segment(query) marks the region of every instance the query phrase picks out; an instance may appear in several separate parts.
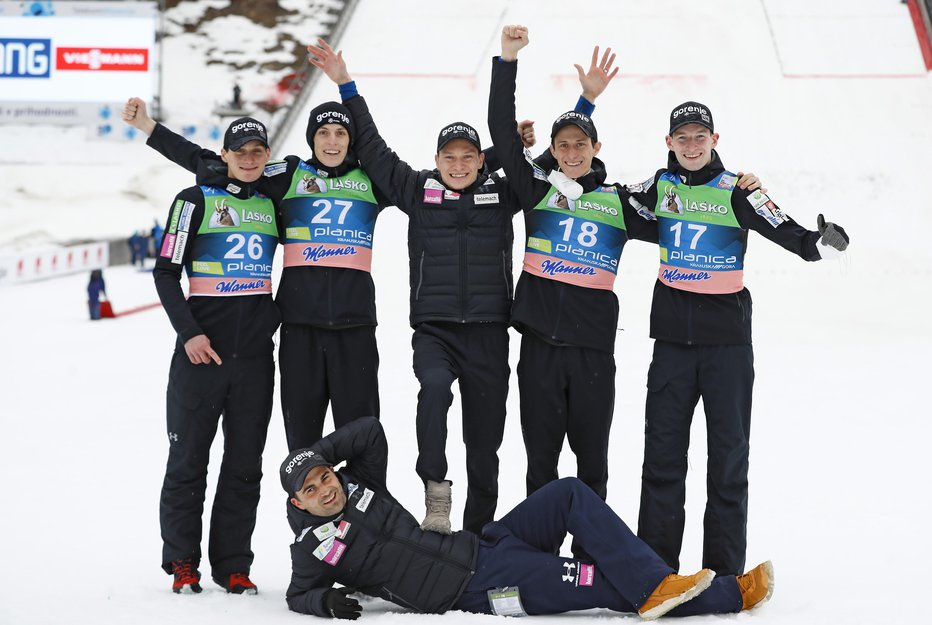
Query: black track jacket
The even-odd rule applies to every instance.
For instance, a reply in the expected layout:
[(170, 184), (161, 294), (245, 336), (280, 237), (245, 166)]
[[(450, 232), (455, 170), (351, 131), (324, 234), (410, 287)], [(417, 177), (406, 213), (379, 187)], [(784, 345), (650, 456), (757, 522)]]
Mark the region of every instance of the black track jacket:
[[(690, 345), (751, 345), (752, 299), (747, 288), (732, 294), (700, 294), (670, 287), (658, 280), (654, 287), (651, 313), (650, 336), (658, 340)], [(747, 199), (751, 192), (735, 187), (732, 196), (732, 208), (740, 226), (744, 229), (743, 250), (747, 248), (747, 229), (753, 230), (807, 261), (816, 261), (822, 259), (816, 246), (820, 236), (818, 232), (807, 230), (790, 218), (775, 228), (754, 211)], [(695, 172), (681, 169), (672, 150), (668, 156), (667, 167), (657, 171), (654, 177), (643, 183), (628, 186), (628, 190), (635, 201), (650, 211), (654, 210), (657, 200), (656, 180), (668, 171), (679, 176), (689, 186), (704, 184), (726, 170), (717, 152), (713, 151), (713, 158), (707, 166)]]
[(353, 115), (357, 130), (355, 148), (361, 163), (373, 182), (389, 200), (409, 217), (408, 237), (410, 284), (410, 322), (412, 326), (428, 321), (464, 323), (491, 322), (508, 323), (513, 290), (512, 274), (513, 215), (518, 210), (508, 183), (497, 175), (481, 172), (473, 185), (459, 192), (446, 189), (437, 170), (414, 170), (390, 149), (380, 135), (363, 97), (355, 96), (343, 102)]
[[(512, 314), (512, 324), (521, 332), (529, 331), (550, 344), (583, 347), (613, 353), (619, 312), (618, 300), (613, 291), (587, 288), (539, 277), (522, 272), (518, 282)], [(502, 62), (496, 57), (493, 61), (488, 117), (489, 126), (495, 149), (522, 210), (531, 211), (552, 187), (549, 181), (535, 177), (533, 167), (525, 158), (521, 141), (516, 129), (515, 112), (515, 84), (518, 62)], [(621, 198), (628, 238), (657, 243), (657, 224), (641, 216), (626, 200), (627, 194), (623, 187), (617, 186)], [(605, 167), (596, 159), (590, 172), (576, 180), (588, 193), (604, 183)]]
[[(276, 296), (276, 300), (285, 323), (310, 325), (327, 329), (377, 325), (374, 282), (369, 272), (339, 267), (288, 267), (283, 269)], [(191, 142), (158, 123), (147, 143), (170, 160), (194, 173), (202, 163), (223, 163), (218, 155)], [(280, 239), (284, 241), (284, 223), (279, 208), (279, 203), (288, 191), (293, 175), (301, 161), (300, 157), (289, 155), (284, 158), (285, 167), (281, 162), (268, 162), (263, 176), (258, 183), (258, 189), (271, 198), (276, 207), (280, 232)], [(342, 176), (359, 165), (351, 152), (341, 166), (333, 168), (325, 166), (313, 158), (309, 162), (332, 177)], [(377, 191), (376, 197), (380, 209), (388, 205)]]
[[(213, 297), (197, 296), (186, 299), (180, 284), (182, 270), (194, 245), (188, 245), (181, 264), (172, 263), (171, 259), (157, 256), (153, 277), (160, 300), (177, 334), (176, 351), (184, 353), (184, 343), (195, 336), (205, 334), (211, 342), (211, 347), (223, 358), (270, 356), (273, 349), (272, 337), (280, 324), (281, 317), (271, 295), (247, 295), (231, 297)], [(202, 164), (197, 176), (198, 183), (228, 190), (231, 183), (241, 189), (235, 196), (248, 199), (256, 190), (254, 184), (245, 183), (226, 177), (226, 164), (222, 163), (222, 173)], [(178, 199), (195, 204), (191, 224), (200, 224), (204, 214), (204, 194), (196, 185), (181, 191), (172, 202), (172, 207)], [(167, 222), (172, 218), (170, 211)]]

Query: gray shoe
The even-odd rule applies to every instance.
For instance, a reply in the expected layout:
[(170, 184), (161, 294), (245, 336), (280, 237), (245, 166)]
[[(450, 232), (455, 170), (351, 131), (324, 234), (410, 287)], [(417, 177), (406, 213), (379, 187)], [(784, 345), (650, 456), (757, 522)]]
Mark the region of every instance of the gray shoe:
[(425, 505), (427, 513), (421, 525), (421, 530), (437, 532), (443, 534), (451, 534), (450, 512), (452, 501), (451, 483), (448, 479), (441, 482), (428, 480), (425, 490)]

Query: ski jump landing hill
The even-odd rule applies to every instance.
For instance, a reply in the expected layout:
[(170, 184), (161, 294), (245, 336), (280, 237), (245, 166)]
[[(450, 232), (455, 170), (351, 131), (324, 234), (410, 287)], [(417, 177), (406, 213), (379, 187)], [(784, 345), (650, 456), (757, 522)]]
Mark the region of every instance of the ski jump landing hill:
[[(932, 87), (907, 8), (895, 0), (854, 1), (737, 0), (608, 2), (360, 1), (338, 44), (388, 143), (415, 167), (432, 167), (437, 131), (450, 120), (472, 121), (488, 143), (485, 119), (490, 65), (503, 23), (528, 24), (532, 44), (520, 54), (518, 114), (536, 121), (541, 144), (547, 143), (551, 119), (573, 106), (579, 93), (572, 63), (587, 65), (594, 43), (615, 48), (622, 73), (597, 103), (596, 117), (610, 179), (635, 183), (648, 177), (667, 160), (663, 140), (671, 107), (691, 98), (711, 106), (721, 138), (718, 148), (727, 166), (759, 173), (775, 201), (810, 229), (820, 212), (846, 227), (853, 244), (841, 262), (806, 263), (752, 234), (745, 279), (755, 298), (756, 383), (750, 481), (749, 564), (773, 558), (778, 585), (773, 601), (752, 614), (684, 619), (684, 625), (726, 622), (807, 625), (888, 621), (911, 625), (929, 622), (920, 581), (932, 552), (927, 460), (931, 430), (925, 379), (932, 342), (929, 324), (932, 205), (924, 186), (930, 161)], [(256, 597), (228, 597), (208, 581), (201, 596), (175, 597), (159, 568), (158, 494), (165, 463), (165, 381), (174, 335), (161, 310), (98, 323), (86, 322), (85, 274), (0, 289), (3, 409), (0, 413), (4, 554), (0, 623), (162, 623), (287, 624), (303, 618), (285, 611), (290, 537), (276, 471), (286, 452), (278, 405), (269, 432), (252, 576), (262, 590)], [(194, 181), (139, 144), (89, 144), (70, 131), (10, 128), (0, 174), (7, 200), (0, 209), (6, 232), (45, 231), (56, 237), (117, 237), (165, 215), (174, 193)], [(405, 217), (389, 208), (378, 219), (373, 267), (378, 295), (382, 416), (392, 450), (389, 479), (394, 494), (417, 515), (423, 508), (423, 489), (415, 476), (414, 409), (418, 387), (410, 368)], [(608, 502), (632, 525), (637, 518), (645, 383), (651, 352), (647, 318), (657, 263), (655, 247), (628, 245), (617, 287), (622, 309), (615, 350), (618, 367)], [(704, 497), (705, 431), (699, 415), (692, 434), (683, 569), (699, 568)], [(514, 378), (502, 455), (500, 511), (522, 499), (525, 470)], [(108, 292), (125, 307), (148, 302), (155, 296), (150, 276), (113, 266), (107, 272)], [(486, 623), (489, 616), (412, 616), (380, 601), (363, 599), (366, 619), (386, 623)], [(465, 481), (457, 399), (451, 409), (448, 454), (454, 486), (454, 519), (461, 519)], [(228, 91), (196, 82), (189, 57), (165, 69), (178, 98)], [(294, 127), (278, 154), (308, 155), (303, 127)], [(308, 104), (338, 98), (336, 88), (322, 79)], [(219, 437), (211, 456), (208, 492), (212, 491), (222, 451)], [(546, 620), (569, 625), (592, 617), (574, 615)], [(560, 473), (575, 473), (567, 451)], [(512, 336), (512, 369), (517, 362), (517, 336)], [(523, 226), (515, 220), (519, 259)]]

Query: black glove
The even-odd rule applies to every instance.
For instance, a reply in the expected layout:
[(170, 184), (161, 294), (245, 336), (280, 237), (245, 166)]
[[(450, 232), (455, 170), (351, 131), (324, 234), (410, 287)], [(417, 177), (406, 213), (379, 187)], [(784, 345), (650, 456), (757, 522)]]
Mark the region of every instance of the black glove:
[(848, 247), (849, 239), (843, 228), (831, 222), (826, 222), (822, 214), (819, 214), (817, 220), (817, 227), (821, 237), (820, 243), (826, 246), (829, 246), (839, 251), (843, 251)]
[(354, 593), (356, 589), (343, 587), (345, 588), (333, 588), (325, 592), (324, 597), (324, 605), (326, 609), (334, 618), (341, 619), (356, 620), (361, 614), (362, 608), (357, 600), (349, 597), (347, 595)]

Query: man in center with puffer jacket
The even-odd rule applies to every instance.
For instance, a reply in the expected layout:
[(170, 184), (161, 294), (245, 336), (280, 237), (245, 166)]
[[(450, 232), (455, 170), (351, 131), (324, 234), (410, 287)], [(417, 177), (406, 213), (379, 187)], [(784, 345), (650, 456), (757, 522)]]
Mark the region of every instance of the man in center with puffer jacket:
[[(676, 615), (737, 612), (767, 601), (773, 590), (773, 571), (768, 561), (742, 576), (718, 577), (707, 568), (688, 576), (677, 575), (588, 487), (574, 477), (551, 482), (538, 490), (498, 521), (487, 524), (479, 535), (465, 530), (448, 535), (421, 530), (418, 521), (391, 495), (386, 486), (388, 446), (381, 424), (375, 418), (362, 418), (343, 426), (311, 447), (292, 451), (279, 468), (282, 486), (288, 494), (286, 515), (297, 538), (291, 547), (292, 579), (286, 595), (289, 608), (295, 612), (352, 620), (360, 616), (361, 606), (351, 595), (355, 588), (419, 613), (442, 613), (452, 609), (498, 615), (549, 614), (600, 607), (622, 612), (637, 612), (647, 620), (671, 612)], [(567, 533), (572, 533), (588, 553), (596, 555), (592, 563), (555, 556)], [(334, 466), (345, 461), (347, 466), (335, 472)]]

